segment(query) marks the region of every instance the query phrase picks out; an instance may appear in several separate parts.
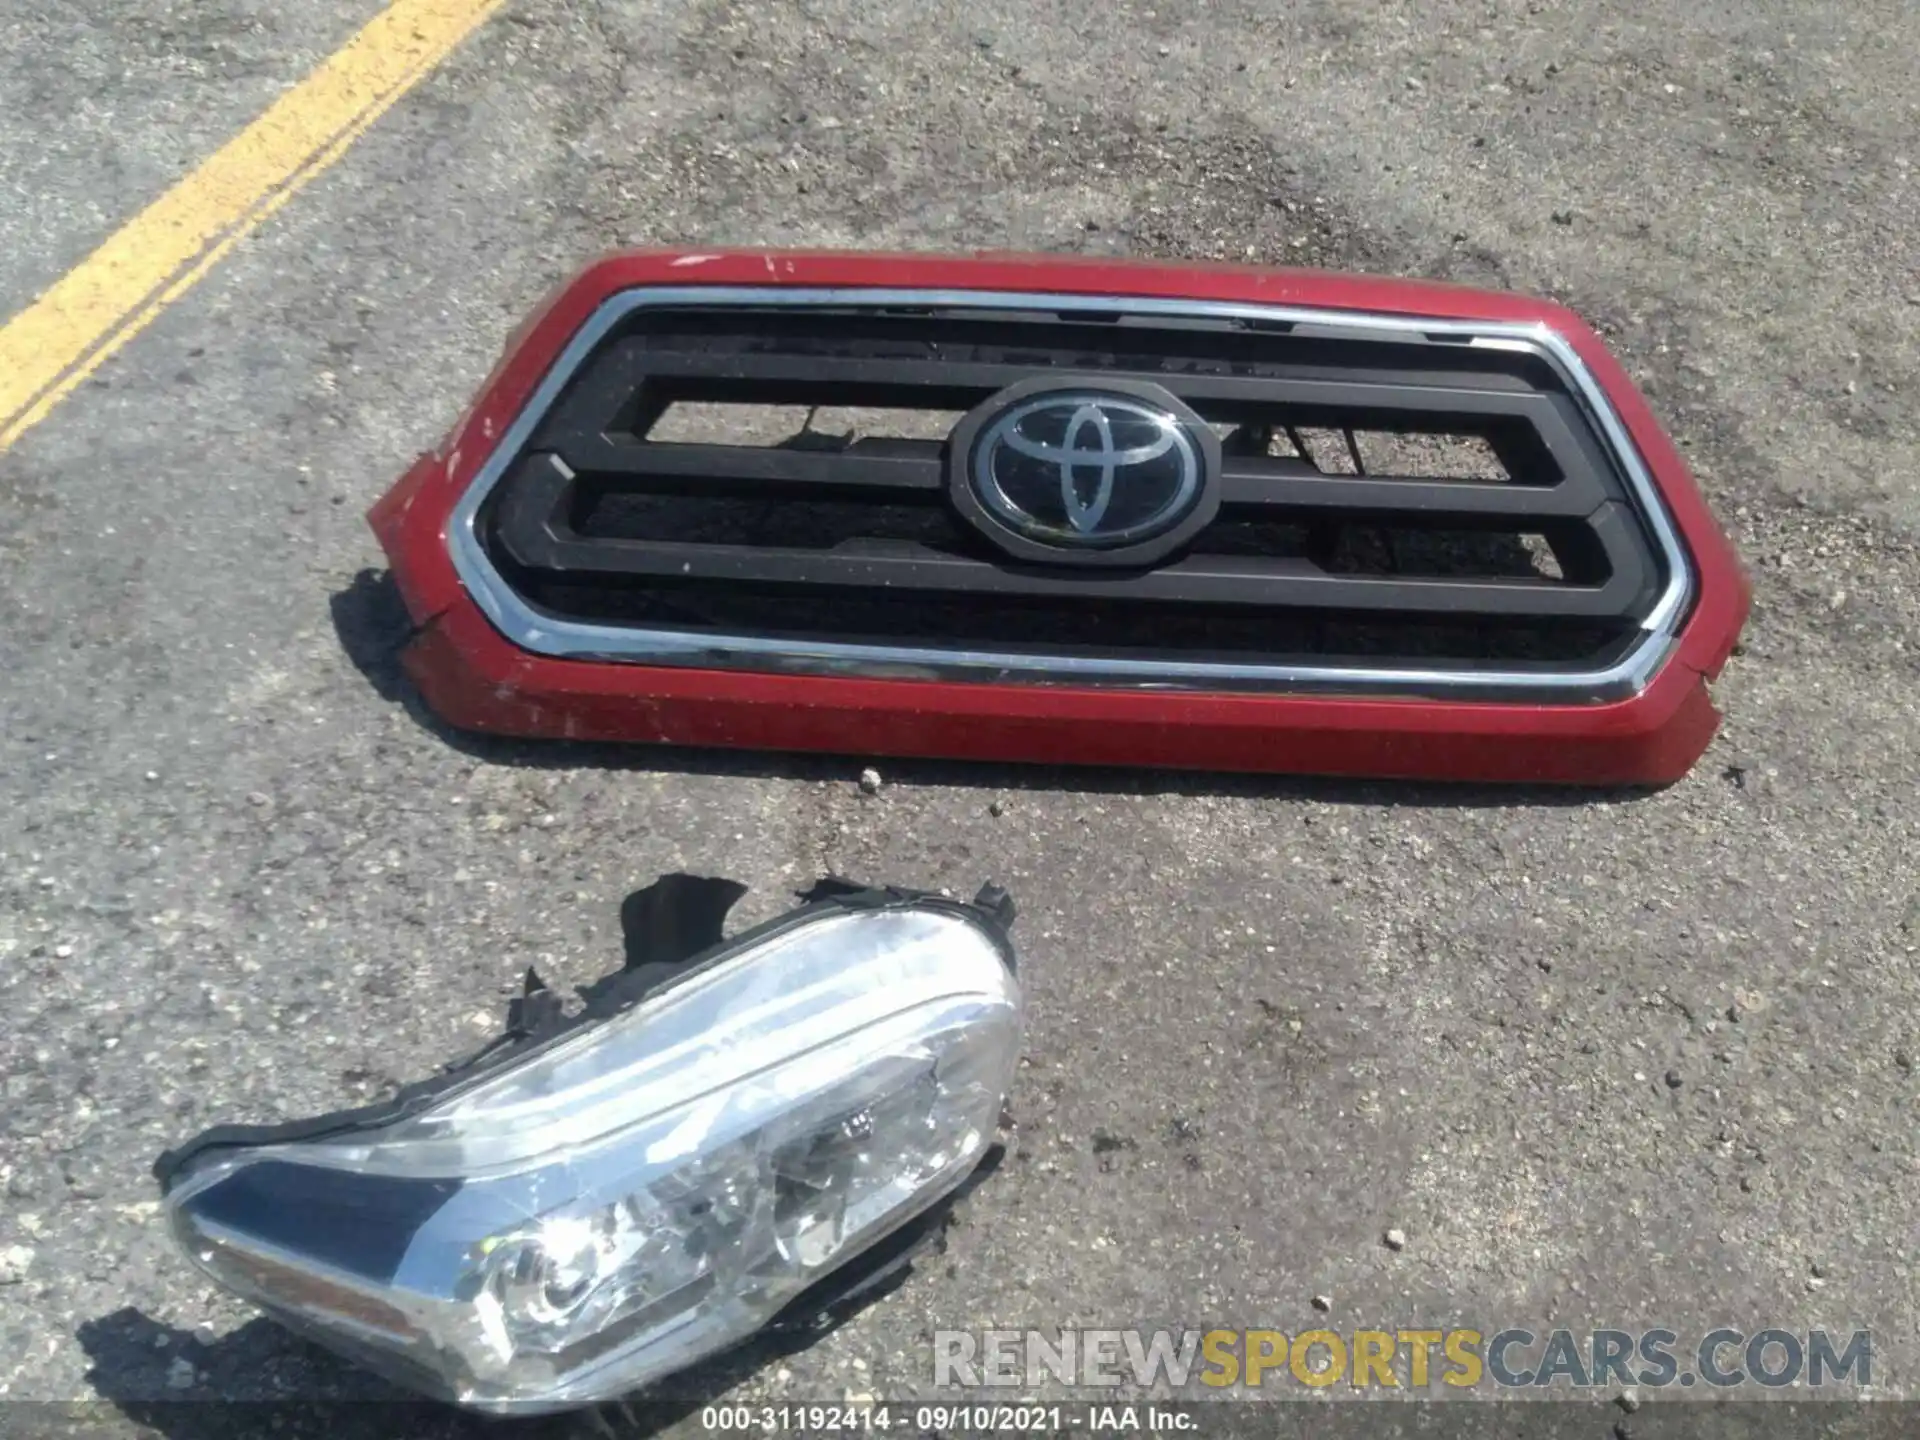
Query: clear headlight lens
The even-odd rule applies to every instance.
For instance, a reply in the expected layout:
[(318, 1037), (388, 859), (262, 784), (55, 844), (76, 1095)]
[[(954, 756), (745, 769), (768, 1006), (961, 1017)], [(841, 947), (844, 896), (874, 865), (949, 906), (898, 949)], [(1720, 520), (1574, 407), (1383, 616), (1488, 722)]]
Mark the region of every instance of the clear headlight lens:
[(911, 1219), (964, 1181), (991, 1145), (1021, 1044), (1020, 995), (998, 941), (959, 907), (909, 903), (874, 910), (826, 911), (742, 946), (613, 1018), (582, 1028), (405, 1116), (323, 1138), (206, 1152), (175, 1181), (166, 1199), (175, 1235), (204, 1270), (308, 1334), (404, 1381), (486, 1409), (556, 1408), (621, 1395), (750, 1335), (808, 1286)]

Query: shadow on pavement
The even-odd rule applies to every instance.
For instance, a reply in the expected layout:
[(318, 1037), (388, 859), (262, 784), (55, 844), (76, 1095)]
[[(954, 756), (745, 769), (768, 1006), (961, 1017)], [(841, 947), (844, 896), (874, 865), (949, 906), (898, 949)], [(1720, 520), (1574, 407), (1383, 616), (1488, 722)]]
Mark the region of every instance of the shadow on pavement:
[[(498, 1419), (412, 1396), (266, 1319), (257, 1319), (209, 1344), (129, 1308), (81, 1325), (77, 1335), (92, 1361), (87, 1377), (103, 1403), (63, 1408), (78, 1422), (91, 1415), (97, 1429), (111, 1411), (146, 1434), (170, 1440), (243, 1440), (266, 1434), (333, 1440), (569, 1440), (599, 1437), (640, 1440), (694, 1417), (766, 1363), (808, 1347), (832, 1326), (798, 1335), (769, 1336), (663, 1383), (663, 1392), (571, 1413), (520, 1419)], [(66, 1431), (47, 1428), (44, 1433), (86, 1435), (85, 1425)], [(182, 1371), (169, 1371), (177, 1363), (192, 1370), (190, 1384)]]

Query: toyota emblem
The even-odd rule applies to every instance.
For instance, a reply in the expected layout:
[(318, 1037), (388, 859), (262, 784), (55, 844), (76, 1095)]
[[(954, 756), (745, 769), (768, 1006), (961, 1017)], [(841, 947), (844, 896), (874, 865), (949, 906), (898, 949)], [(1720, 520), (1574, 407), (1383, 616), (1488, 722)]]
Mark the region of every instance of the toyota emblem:
[(953, 438), (955, 497), (960, 509), (1004, 549), (1023, 558), (1066, 563), (1150, 563), (1190, 538), (1217, 510), (1218, 439), (1199, 417), (1159, 385), (1132, 382), (1066, 383), (1048, 378), (1004, 390), (962, 421)]

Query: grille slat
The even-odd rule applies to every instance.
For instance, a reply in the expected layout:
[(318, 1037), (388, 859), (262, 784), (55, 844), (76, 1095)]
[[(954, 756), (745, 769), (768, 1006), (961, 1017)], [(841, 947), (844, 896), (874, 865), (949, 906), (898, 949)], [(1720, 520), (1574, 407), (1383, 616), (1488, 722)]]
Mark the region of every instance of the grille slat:
[(1488, 364), (1489, 352), (1462, 346), (1303, 336), (1259, 326), (1218, 322), (1195, 326), (1141, 316), (1119, 317), (1129, 323), (1091, 325), (1071, 315), (1034, 312), (983, 317), (949, 309), (911, 316), (838, 309), (824, 328), (818, 311), (801, 315), (789, 309), (735, 307), (722, 312), (681, 309), (653, 316), (645, 330), (612, 337), (595, 362), (631, 376), (669, 374), (673, 362), (661, 356), (692, 355), (722, 363), (721, 374), (730, 357), (797, 356), (816, 363), (968, 362), (987, 359), (1034, 369), (1098, 368), (1144, 374), (1245, 373), (1331, 381), (1359, 378), (1418, 389), (1460, 386), (1526, 395), (1551, 387), (1552, 377), (1536, 356), (1508, 350), (1499, 364)]
[(1584, 517), (1604, 502), (1603, 492), (1576, 481), (1546, 488), (1460, 480), (1428, 480), (1390, 475), (1340, 476), (1323, 474), (1304, 462), (1272, 459), (1227, 457), (1222, 470), (1222, 506), (1230, 512), (1305, 511), (1351, 515), (1379, 523), (1471, 524), (1478, 521)]
[[(800, 354), (751, 352), (714, 354), (676, 351), (640, 351), (646, 362), (644, 383), (662, 397), (719, 402), (760, 400), (776, 395), (781, 403), (967, 410), (1043, 368), (1021, 357), (993, 363), (976, 360), (916, 359), (859, 360)], [(1393, 385), (1375, 381), (1256, 376), (1147, 368), (1122, 373), (1155, 381), (1211, 419), (1230, 420), (1269, 415), (1280, 405), (1322, 418), (1315, 423), (1390, 430), (1421, 414), (1522, 420), (1558, 430), (1549, 397), (1494, 387)], [(582, 434), (609, 427), (607, 414), (583, 402), (564, 406), (559, 422)], [(1083, 363), (1092, 357), (1062, 357), (1061, 370), (1072, 373), (1113, 367)], [(538, 443), (551, 444), (562, 431), (550, 429)]]
[[(861, 440), (839, 449), (813, 449), (624, 441), (606, 437), (572, 444), (563, 457), (572, 471), (590, 474), (596, 489), (612, 492), (736, 495), (746, 489), (774, 498), (823, 497), (830, 491), (941, 493), (946, 484), (944, 448), (935, 442), (882, 439)], [(1555, 486), (1523, 486), (1500, 482), (1433, 480), (1392, 475), (1329, 475), (1294, 457), (1229, 457), (1221, 471), (1222, 505), (1241, 518), (1273, 511), (1316, 511), (1368, 517), (1383, 523), (1468, 525), (1491, 520), (1583, 517), (1595, 510), (1605, 497), (1596, 488), (1577, 479)]]
[(993, 593), (1099, 600), (1122, 598), (1203, 605), (1469, 615), (1600, 618), (1614, 614), (1636, 589), (1630, 577), (1593, 588), (1522, 579), (1420, 580), (1330, 573), (1308, 561), (1296, 559), (1186, 559), (1144, 573), (1116, 577), (1103, 573), (1088, 577), (989, 564), (957, 558), (909, 541), (858, 540), (834, 552), (720, 544), (692, 546), (628, 541), (572, 541), (554, 538), (515, 556), (522, 564), (579, 581), (584, 576), (743, 581), (806, 587), (876, 588), (926, 592)]
[(748, 485), (801, 492), (823, 489), (941, 491), (945, 486), (944, 451), (939, 443), (891, 440), (858, 441), (845, 448), (817, 449), (623, 441), (608, 436), (574, 442), (563, 454), (567, 464), (577, 473), (588, 472), (609, 488), (673, 488), (683, 490)]
[[(1021, 615), (999, 643), (1038, 656), (1082, 644), (1093, 615), (1126, 612), (1122, 655), (1201, 654), (1209, 626), (1230, 625), (1235, 655), (1285, 664), (1363, 654), (1370, 674), (1384, 663), (1429, 664), (1427, 633), (1439, 620), (1481, 636), (1485, 660), (1554, 670), (1606, 662), (1631, 640), (1665, 584), (1664, 563), (1580, 397), (1541, 355), (1526, 349), (1308, 333), (1246, 324), (935, 308), (920, 312), (839, 306), (641, 307), (601, 342), (534, 426), (482, 514), (483, 539), (510, 585), (556, 618), (662, 626), (716, 634), (807, 635), (838, 643), (929, 629), (972, 636), (972, 627), (937, 619), (956, 606)], [(1172, 557), (1141, 567), (1032, 563), (1004, 555), (952, 509), (949, 442), (884, 434), (799, 432), (765, 444), (648, 438), (665, 413), (680, 404), (932, 412), (972, 411), (1007, 387), (1053, 374), (1072, 384), (1149, 380), (1187, 405), (1221, 437), (1218, 517)], [(1383, 464), (1411, 449), (1436, 471), (1372, 475), (1356, 432), (1382, 438)], [(1473, 441), (1476, 459), (1453, 474), (1441, 459), (1447, 438)], [(1515, 627), (1525, 629), (1524, 661), (1506, 661)], [(871, 617), (894, 596), (897, 621), (881, 626)], [(1454, 639), (1448, 654), (1467, 666), (1474, 646)], [(1345, 617), (1366, 617), (1365, 643)]]
[(908, 540), (852, 537), (828, 552), (783, 546), (580, 537), (563, 516), (569, 480), (559, 467), (536, 459), (526, 469), (544, 477), (515, 486), (530, 513), (546, 515), (545, 523), (513, 530), (507, 548), (520, 566), (568, 577), (641, 577), (669, 582), (729, 580), (800, 586), (1017, 594), (1090, 600), (1123, 599), (1211, 605), (1550, 617), (1601, 617), (1617, 613), (1641, 584), (1637, 567), (1621, 568), (1600, 585), (1564, 585), (1510, 578), (1434, 581), (1335, 574), (1302, 557), (1191, 557), (1147, 570), (1096, 574), (974, 559)]

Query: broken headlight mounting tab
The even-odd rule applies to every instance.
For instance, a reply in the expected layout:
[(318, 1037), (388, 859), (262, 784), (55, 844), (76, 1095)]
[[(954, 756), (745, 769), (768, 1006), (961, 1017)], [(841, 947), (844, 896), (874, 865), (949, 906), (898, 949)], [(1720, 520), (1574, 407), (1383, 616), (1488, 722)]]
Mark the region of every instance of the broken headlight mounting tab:
[(829, 1310), (911, 1257), (905, 1238), (998, 1158), (996, 1134), (1022, 1041), (1022, 1006), (1009, 934), (1012, 902), (993, 886), (968, 903), (911, 891), (822, 882), (799, 909), (725, 942), (719, 924), (741, 886), (679, 875), (640, 893), (641, 961), (584, 992), (585, 1010), (567, 1018), (552, 993), (530, 983), (501, 1044), (380, 1106), (270, 1127), (216, 1127), (156, 1163), (172, 1231), (199, 1268), (288, 1325), (407, 1386), (479, 1409), (517, 1413), (563, 1409), (626, 1395), (743, 1340), (801, 1307)]

